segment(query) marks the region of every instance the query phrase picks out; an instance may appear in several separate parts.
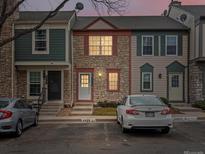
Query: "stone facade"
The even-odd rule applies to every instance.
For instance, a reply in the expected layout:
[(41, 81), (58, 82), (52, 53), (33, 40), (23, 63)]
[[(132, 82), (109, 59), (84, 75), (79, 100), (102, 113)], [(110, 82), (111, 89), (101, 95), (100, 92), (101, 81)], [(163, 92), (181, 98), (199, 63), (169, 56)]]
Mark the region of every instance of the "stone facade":
[[(127, 33), (127, 35), (120, 35), (116, 32), (115, 31), (114, 35), (116, 35), (117, 41), (117, 55), (109, 56), (93, 56), (85, 55), (85, 37), (83, 34), (75, 35), (74, 33), (73, 42), (74, 71), (73, 76), (73, 84), (74, 102), (77, 102), (78, 98), (77, 82), (77, 70), (80, 69), (84, 69), (88, 68), (94, 70), (93, 75), (93, 102), (96, 103), (99, 101), (115, 101), (119, 100), (124, 96), (129, 94), (129, 64), (130, 42), (130, 37)], [(120, 73), (120, 88), (119, 92), (109, 92), (107, 89), (107, 69), (119, 69)], [(103, 76), (99, 76), (99, 73), (103, 74), (101, 75)]]
[[(15, 97), (16, 95), (16, 77), (15, 68), (13, 62), (12, 46), (12, 42), (3, 46), (0, 50), (0, 90), (0, 97)], [(3, 26), (2, 32), (0, 36), (0, 40), (3, 40), (12, 37), (12, 28), (13, 22), (17, 17), (18, 19), (18, 11), (17, 11), (9, 18)], [(8, 1), (9, 5), (8, 10), (12, 7), (15, 2), (14, 0), (10, 0)]]
[(70, 104), (72, 101), (72, 89), (71, 78), (71, 74), (70, 70), (64, 70), (64, 86), (63, 84), (64, 88), (63, 87), (64, 91), (64, 103), (66, 104)]
[(189, 75), (190, 79), (189, 83), (190, 87), (189, 86), (190, 91), (189, 92), (190, 102), (192, 103), (196, 101), (202, 100), (204, 99), (203, 94), (203, 72), (200, 68), (199, 65), (198, 65), (194, 62), (190, 64), (190, 71)]

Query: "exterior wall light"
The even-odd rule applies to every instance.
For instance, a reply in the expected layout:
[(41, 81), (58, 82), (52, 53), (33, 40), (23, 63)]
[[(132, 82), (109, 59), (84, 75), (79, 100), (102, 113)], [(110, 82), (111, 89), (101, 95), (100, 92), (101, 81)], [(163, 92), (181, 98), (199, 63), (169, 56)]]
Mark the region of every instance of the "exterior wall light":
[(98, 73), (98, 76), (101, 77), (102, 77), (102, 73)]

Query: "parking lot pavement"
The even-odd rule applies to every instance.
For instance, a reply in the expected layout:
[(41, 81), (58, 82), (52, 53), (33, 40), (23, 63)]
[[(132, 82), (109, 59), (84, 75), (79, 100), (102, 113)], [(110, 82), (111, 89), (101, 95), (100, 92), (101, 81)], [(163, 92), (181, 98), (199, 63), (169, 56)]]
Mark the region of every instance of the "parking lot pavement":
[(201, 154), (205, 154), (205, 122), (186, 122), (182, 123), (176, 123), (174, 128), (169, 135), (163, 135), (155, 131), (133, 131), (127, 134), (122, 134), (121, 131), (120, 126), (115, 123), (81, 124), (71, 124), (67, 125), (63, 124), (59, 125), (41, 125), (35, 128), (31, 128), (25, 131), (23, 135), (19, 138), (13, 138), (10, 136), (1, 136), (0, 141), (0, 154), (70, 154), (115, 154), (129, 154), (133, 153), (138, 154), (185, 154), (193, 152)]

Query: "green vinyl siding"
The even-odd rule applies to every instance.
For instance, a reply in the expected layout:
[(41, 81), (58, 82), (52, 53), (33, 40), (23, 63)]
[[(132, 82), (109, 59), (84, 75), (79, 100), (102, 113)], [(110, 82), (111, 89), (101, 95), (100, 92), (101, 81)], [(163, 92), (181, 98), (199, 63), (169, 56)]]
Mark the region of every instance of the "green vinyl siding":
[[(49, 32), (49, 54), (32, 54), (32, 33), (26, 35), (21, 37), (15, 41), (15, 61), (65, 61), (66, 44), (65, 34), (65, 29), (50, 29)], [(16, 35), (17, 34), (22, 32), (22, 30), (15, 30)]]
[[(133, 35), (135, 35), (137, 38), (137, 48), (136, 55), (138, 56), (142, 56), (142, 36), (145, 35), (154, 36), (154, 56), (161, 56), (165, 56), (166, 54), (166, 35), (174, 35), (178, 36), (178, 56), (183, 56), (183, 44), (182, 37), (184, 33), (185, 32), (179, 32), (181, 31), (175, 32), (162, 32), (164, 31), (159, 32), (149, 31), (151, 32), (141, 31), (137, 31), (139, 32), (134, 32)], [(160, 51), (160, 55), (159, 55), (159, 51)], [(160, 41), (160, 43), (158, 42)], [(158, 45), (160, 44), (160, 46)], [(159, 39), (160, 37), (160, 40)]]

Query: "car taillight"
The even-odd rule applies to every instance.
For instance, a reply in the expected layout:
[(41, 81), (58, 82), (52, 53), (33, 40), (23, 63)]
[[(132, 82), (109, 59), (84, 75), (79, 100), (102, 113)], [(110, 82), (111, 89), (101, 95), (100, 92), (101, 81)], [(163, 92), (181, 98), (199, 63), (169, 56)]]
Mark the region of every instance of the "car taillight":
[(166, 108), (162, 110), (161, 113), (162, 115), (166, 115), (171, 114), (171, 112), (170, 108)]
[(0, 119), (6, 119), (11, 117), (12, 116), (12, 112), (4, 110), (0, 110)]
[(127, 109), (126, 112), (127, 114), (134, 115), (139, 115), (139, 112), (137, 110), (133, 109)]

